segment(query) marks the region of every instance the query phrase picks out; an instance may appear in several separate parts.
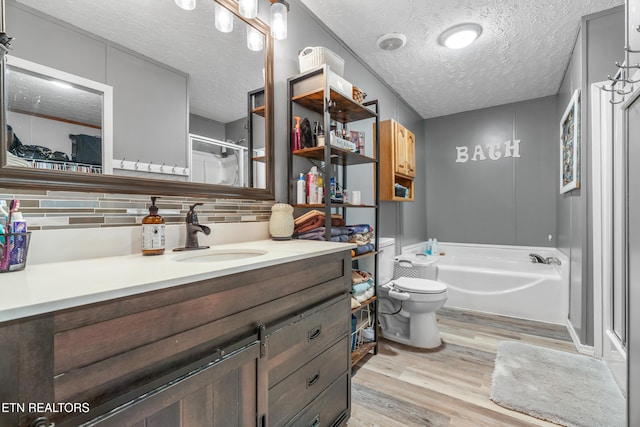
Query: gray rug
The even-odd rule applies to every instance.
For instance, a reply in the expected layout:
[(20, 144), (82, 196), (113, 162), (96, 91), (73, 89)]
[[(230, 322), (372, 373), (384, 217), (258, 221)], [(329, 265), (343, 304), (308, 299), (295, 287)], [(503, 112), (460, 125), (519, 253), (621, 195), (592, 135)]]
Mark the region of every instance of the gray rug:
[(591, 357), (554, 350), (516, 342), (502, 341), (499, 346), (496, 358), (490, 397), (495, 402), (504, 407), (565, 426), (588, 427), (626, 427), (626, 402), (607, 367), (602, 361)]

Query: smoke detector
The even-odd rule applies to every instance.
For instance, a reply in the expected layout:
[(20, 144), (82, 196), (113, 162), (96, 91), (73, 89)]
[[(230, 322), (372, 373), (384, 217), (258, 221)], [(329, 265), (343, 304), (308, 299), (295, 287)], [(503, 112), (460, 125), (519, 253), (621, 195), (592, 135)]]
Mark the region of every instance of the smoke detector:
[(400, 33), (388, 33), (383, 35), (378, 38), (376, 44), (380, 49), (390, 51), (397, 50), (403, 47), (406, 43), (407, 39), (405, 35)]

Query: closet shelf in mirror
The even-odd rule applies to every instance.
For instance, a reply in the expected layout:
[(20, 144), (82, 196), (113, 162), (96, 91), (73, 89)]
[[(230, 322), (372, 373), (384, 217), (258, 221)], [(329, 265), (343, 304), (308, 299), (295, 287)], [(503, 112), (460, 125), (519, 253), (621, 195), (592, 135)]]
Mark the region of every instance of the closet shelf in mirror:
[[(344, 149), (332, 146), (330, 147), (331, 153), (330, 155), (332, 164), (341, 165), (352, 165), (359, 164), (376, 163), (376, 159), (366, 156)], [(320, 161), (324, 161), (325, 157), (324, 153), (326, 146), (321, 146), (317, 147), (305, 148), (293, 151), (292, 154), (298, 156)]]
[(252, 111), (252, 113), (262, 117), (265, 117), (265, 115), (266, 110), (265, 106), (259, 106), (261, 107), (254, 108)]
[(65, 171), (83, 173), (101, 174), (103, 171), (101, 165), (94, 165), (71, 162), (37, 159), (39, 160), (31, 159), (21, 159), (30, 163), (33, 168), (38, 169), (61, 171)]
[[(368, 205), (364, 204), (356, 205), (347, 203), (347, 204), (333, 202), (331, 206), (333, 208), (339, 209), (340, 208), (377, 208), (377, 205)], [(307, 209), (314, 208), (324, 208), (325, 204), (295, 204), (294, 207), (297, 208), (303, 208)]]

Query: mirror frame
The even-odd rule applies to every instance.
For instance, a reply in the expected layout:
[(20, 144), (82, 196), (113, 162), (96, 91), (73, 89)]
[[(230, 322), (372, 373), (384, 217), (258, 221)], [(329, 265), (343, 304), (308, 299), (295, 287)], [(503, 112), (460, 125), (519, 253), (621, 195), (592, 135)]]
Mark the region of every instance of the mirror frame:
[[(230, 11), (239, 19), (258, 30), (265, 38), (265, 62), (264, 66), (265, 88), (265, 137), (266, 188), (239, 187), (179, 181), (123, 176), (96, 174), (95, 175), (7, 166), (7, 150), (8, 144), (6, 131), (0, 132), (0, 187), (26, 189), (38, 189), (68, 191), (178, 196), (205, 198), (238, 198), (260, 200), (275, 200), (274, 142), (274, 86), (273, 53), (274, 41), (270, 34), (270, 26), (258, 19), (246, 19), (240, 15), (238, 3), (232, 0), (213, 0)], [(6, 129), (7, 115), (6, 110), (7, 104), (5, 86), (6, 61), (5, 59), (6, 49), (0, 44), (1, 53), (0, 74), (0, 129)], [(5, 32), (5, 0), (0, 0), (1, 20), (0, 31)]]

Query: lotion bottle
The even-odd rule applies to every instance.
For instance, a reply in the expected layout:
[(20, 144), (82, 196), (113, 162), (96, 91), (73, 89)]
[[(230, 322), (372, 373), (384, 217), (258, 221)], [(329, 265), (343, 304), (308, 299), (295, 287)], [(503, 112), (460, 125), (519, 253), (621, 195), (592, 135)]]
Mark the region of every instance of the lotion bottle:
[(303, 173), (300, 173), (299, 178), (297, 181), (297, 198), (296, 200), (297, 204), (305, 204), (306, 202), (306, 196), (305, 192), (306, 182)]
[(293, 150), (299, 150), (302, 148), (301, 143), (301, 136), (300, 121), (300, 117), (296, 116), (295, 115), (296, 124), (293, 131)]
[(158, 215), (158, 209), (155, 203), (157, 197), (151, 197), (152, 204), (149, 208), (149, 214), (142, 221), (142, 255), (160, 255), (164, 254), (165, 248), (165, 221), (162, 216)]

